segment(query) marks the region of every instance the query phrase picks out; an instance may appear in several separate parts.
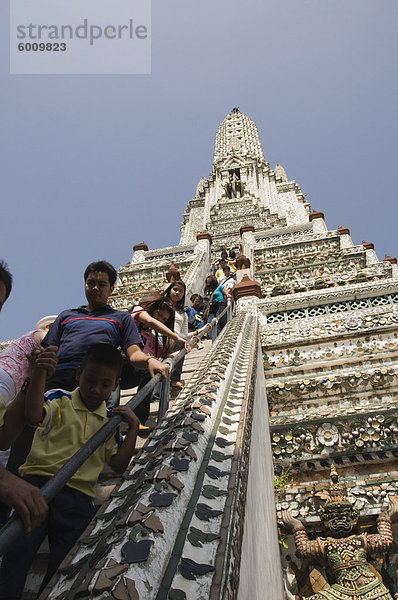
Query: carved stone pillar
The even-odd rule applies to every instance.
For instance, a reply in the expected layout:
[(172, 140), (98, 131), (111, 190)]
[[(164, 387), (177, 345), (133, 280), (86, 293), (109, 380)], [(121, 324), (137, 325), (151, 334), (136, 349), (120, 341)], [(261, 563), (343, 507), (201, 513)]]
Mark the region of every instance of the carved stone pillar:
[(235, 301), (239, 300), (241, 298), (249, 296), (254, 297), (261, 299), (262, 297), (261, 286), (259, 282), (251, 280), (247, 275), (244, 275), (241, 282), (236, 284), (235, 285), (232, 290), (232, 294)]
[(131, 260), (131, 264), (134, 264), (144, 262), (145, 258), (145, 251), (148, 251), (148, 247), (143, 240), (142, 242), (133, 246), (133, 255)]

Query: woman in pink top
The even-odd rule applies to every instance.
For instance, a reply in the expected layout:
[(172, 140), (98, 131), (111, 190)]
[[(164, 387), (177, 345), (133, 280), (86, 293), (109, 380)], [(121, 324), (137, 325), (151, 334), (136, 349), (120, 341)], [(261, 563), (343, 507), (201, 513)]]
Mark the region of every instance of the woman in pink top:
[[(0, 354), (0, 395), (6, 407), (16, 397), (29, 371), (29, 361), (28, 356), (32, 354), (37, 353), (41, 350), (41, 341), (56, 318), (56, 316), (48, 316), (42, 318), (36, 325), (34, 330), (12, 341)], [(7, 462), (10, 450), (0, 451), (0, 464), (5, 466)]]
[[(184, 282), (180, 280), (181, 281), (176, 281), (170, 284), (163, 293), (163, 295), (171, 300), (175, 313), (175, 324), (174, 329), (182, 336), (188, 336), (188, 317), (184, 310), (185, 304), (186, 286)], [(171, 387), (176, 389), (179, 392), (185, 386), (181, 378), (182, 371), (184, 360), (184, 358), (176, 364), (171, 374)]]
[[(173, 331), (175, 312), (172, 304), (170, 300), (157, 292), (149, 296), (141, 299), (140, 304), (133, 307), (131, 311), (131, 315), (135, 322), (142, 338), (144, 344), (143, 351), (147, 354), (157, 357), (163, 358), (170, 354), (171, 346), (175, 345), (179, 348), (185, 347), (189, 350), (185, 340)], [(162, 337), (162, 340), (159, 339), (159, 333)], [(172, 344), (167, 340), (172, 340)]]
[(29, 367), (28, 354), (41, 351), (41, 342), (51, 325), (57, 316), (48, 316), (41, 319), (36, 325), (34, 330), (12, 341), (0, 354), (0, 393), (5, 404), (9, 404), (17, 394), (24, 380), (28, 374)]
[[(140, 304), (133, 307), (130, 312), (136, 324), (142, 338), (144, 346), (143, 349), (144, 352), (157, 358), (164, 358), (170, 354), (174, 346), (181, 348), (185, 346), (188, 352), (189, 348), (183, 338), (173, 331), (174, 325), (174, 309), (170, 300), (157, 292), (140, 300)], [(149, 415), (151, 398), (157, 395), (156, 386), (151, 395), (144, 399), (138, 407), (134, 411), (138, 417), (141, 424), (141, 430)], [(142, 375), (138, 388), (139, 389), (149, 381), (150, 377), (148, 371)]]

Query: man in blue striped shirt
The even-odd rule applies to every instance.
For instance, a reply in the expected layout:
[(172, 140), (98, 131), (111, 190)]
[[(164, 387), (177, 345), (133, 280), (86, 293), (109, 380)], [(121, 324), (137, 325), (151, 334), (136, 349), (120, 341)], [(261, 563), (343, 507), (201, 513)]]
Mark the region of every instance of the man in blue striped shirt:
[(71, 391), (76, 387), (75, 373), (88, 347), (97, 343), (108, 343), (117, 348), (121, 348), (130, 362), (135, 368), (144, 370), (148, 369), (151, 376), (159, 372), (163, 377), (167, 377), (167, 367), (158, 360), (143, 353), (140, 347), (141, 338), (134, 322), (129, 313), (112, 309), (107, 303), (110, 295), (114, 289), (117, 275), (116, 271), (112, 265), (105, 261), (99, 261), (90, 264), (86, 269), (84, 275), (87, 305), (61, 312), (42, 342), (42, 346), (53, 345), (58, 346), (58, 366), (55, 375), (47, 381), (46, 389), (57, 387)]

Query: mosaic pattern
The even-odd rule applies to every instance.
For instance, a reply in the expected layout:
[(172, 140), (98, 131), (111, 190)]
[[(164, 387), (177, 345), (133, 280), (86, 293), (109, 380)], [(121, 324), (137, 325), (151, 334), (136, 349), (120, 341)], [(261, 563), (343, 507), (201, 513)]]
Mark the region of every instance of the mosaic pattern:
[[(244, 501), (246, 469), (242, 467), (248, 459), (250, 435), (250, 419), (243, 425), (241, 413), (249, 398), (250, 376), (257, 336), (255, 318), (242, 315), (228, 325), (199, 370), (181, 395), (181, 401), (170, 411), (134, 460), (131, 472), (126, 475), (122, 484), (113, 491), (111, 500), (96, 518), (90, 531), (80, 540), (78, 549), (71, 552), (69, 567), (62, 569), (57, 587), (46, 597), (64, 600), (93, 594), (101, 598), (148, 598), (152, 587), (174, 591), (172, 597), (178, 597), (175, 590), (183, 590), (187, 598), (197, 599), (204, 588), (210, 590), (215, 572), (222, 586), (228, 575), (218, 566), (221, 544), (223, 561), (226, 552), (235, 572), (239, 563), (240, 532), (232, 548), (227, 545), (223, 530), (227, 526), (241, 532), (243, 525), (243, 514), (233, 509), (233, 502)], [(247, 450), (235, 456), (235, 446), (238, 439), (246, 441), (240, 445)]]
[(341, 286), (358, 282), (358, 283), (391, 277), (392, 265), (388, 263), (382, 263), (365, 267), (362, 256), (355, 260), (351, 259), (327, 262), (315, 266), (309, 264), (303, 267), (296, 267), (289, 269), (274, 270), (267, 272), (261, 270), (262, 265), (256, 265), (255, 277), (261, 284), (262, 294), (266, 297), (295, 293), (317, 289), (322, 289)]
[[(390, 353), (398, 350), (398, 332), (391, 333), (384, 331), (361, 336), (354, 339), (350, 337), (341, 339), (339, 341), (325, 342), (316, 345), (310, 344), (304, 346), (291, 346), (280, 349), (267, 348), (267, 352), (264, 352), (264, 369), (268, 371), (278, 368), (308, 366), (309, 363), (313, 364), (313, 371), (320, 362), (328, 364), (337, 364), (343, 360), (352, 359), (357, 360), (366, 359), (368, 365), (371, 358), (384, 356), (386, 361)], [(380, 322), (376, 324), (370, 316), (375, 330)], [(278, 377), (276, 370), (273, 377)]]
[[(357, 476), (349, 476), (344, 478), (344, 483), (347, 489), (347, 496), (350, 502), (354, 503), (357, 509), (369, 515), (378, 514), (387, 507), (389, 496), (398, 496), (398, 471), (393, 470), (389, 473), (381, 475), (377, 474), (365, 477)], [(325, 480), (298, 485), (293, 484), (284, 489), (276, 490), (276, 505), (278, 521), (282, 520), (282, 510), (289, 510), (294, 517), (299, 517), (307, 524), (316, 524), (318, 520), (317, 512), (328, 488), (328, 482)], [(330, 469), (333, 461), (329, 461), (325, 469)]]
[[(292, 237), (289, 244), (274, 244), (275, 239), (273, 236), (260, 240), (256, 238), (256, 245), (254, 253), (257, 269), (262, 270), (268, 267), (270, 269), (277, 269), (289, 267), (294, 265), (301, 266), (307, 262), (322, 262), (322, 259), (333, 260), (339, 252), (343, 257), (347, 250), (340, 249), (340, 236), (331, 234), (330, 237), (324, 236), (320, 238), (311, 233), (311, 238), (300, 242), (294, 239), (299, 234), (304, 236), (308, 236), (308, 232), (296, 231), (285, 235)], [(356, 248), (349, 248), (349, 254), (362, 253), (364, 249)], [(272, 246), (261, 244), (267, 240), (273, 241)]]
[(325, 397), (327, 395), (346, 394), (347, 392), (358, 391), (365, 389), (377, 389), (391, 384), (397, 377), (396, 371), (392, 369), (380, 368), (371, 372), (363, 369), (348, 373), (341, 373), (339, 376), (331, 375), (325, 377), (311, 378), (302, 378), (295, 380), (291, 380), (287, 383), (280, 381), (267, 386), (267, 393), (269, 400), (272, 406), (273, 401), (281, 399), (288, 400), (298, 399), (302, 397), (307, 399), (319, 396)]
[(269, 234), (261, 236), (261, 232), (256, 233), (255, 236), (256, 242), (260, 247), (277, 246), (285, 244), (295, 243), (298, 241), (312, 241), (318, 238), (324, 238), (325, 235), (314, 234), (311, 226), (304, 228), (296, 228), (286, 232), (276, 233), (273, 235), (269, 235)]
[(265, 226), (268, 229), (275, 227), (283, 227), (287, 222), (283, 219), (279, 219), (277, 215), (270, 213), (269, 209), (259, 206), (257, 202), (246, 193), (242, 199), (224, 200), (220, 200), (211, 210), (210, 215), (210, 219), (205, 228), (210, 231), (217, 229), (217, 235), (227, 233), (236, 226), (237, 221), (251, 224), (256, 228)]
[(341, 416), (334, 419), (325, 420), (321, 417), (317, 419), (306, 419), (295, 425), (289, 427), (271, 426), (271, 433), (274, 459), (277, 464), (290, 463), (291, 461), (314, 460), (318, 458), (336, 457), (340, 454), (360, 453), (363, 460), (373, 460), (372, 454), (382, 451), (392, 450), (398, 454), (398, 420), (395, 411), (385, 411), (364, 415), (362, 406), (360, 411), (355, 418), (350, 414), (345, 417)]
[[(288, 342), (306, 341), (310, 343), (315, 339), (333, 338), (342, 335), (350, 336), (354, 333), (371, 333), (377, 330), (389, 329), (398, 325), (398, 313), (395, 307), (397, 300), (397, 294), (370, 300), (366, 298), (348, 303), (332, 303), (326, 307), (313, 307), (301, 309), (287, 313), (278, 313), (274, 323), (265, 323), (264, 315), (260, 316), (262, 327), (262, 345), (267, 347), (276, 346)], [(338, 310), (348, 311), (352, 308), (352, 313), (348, 315), (340, 314)], [(395, 305), (390, 305), (389, 298)], [(371, 302), (373, 304), (372, 308), (368, 309)]]
[[(250, 443), (251, 419), (250, 403), (254, 399), (251, 395), (253, 388), (247, 374), (253, 366), (255, 346), (252, 342), (255, 331), (253, 318), (245, 333), (245, 339), (239, 353), (226, 395), (223, 416), (219, 419), (213, 432), (214, 444), (199, 493), (199, 502), (189, 525), (189, 532), (182, 550), (182, 556), (191, 560), (198, 545), (204, 548), (207, 557), (212, 557), (211, 564), (216, 571), (207, 581), (199, 581), (194, 585), (186, 586), (186, 575), (181, 567), (182, 559), (179, 568), (173, 579), (172, 588), (186, 592), (186, 597), (195, 600), (200, 597), (211, 597), (214, 593), (218, 598), (223, 594), (222, 589), (226, 586), (225, 597), (233, 597), (238, 585), (241, 543), (243, 534), (243, 516), (240, 509), (245, 501)], [(203, 532), (197, 539), (197, 534), (204, 520), (207, 524), (205, 541), (203, 543)], [(239, 438), (239, 454), (234, 457), (233, 450)], [(242, 412), (246, 412), (247, 416), (244, 427), (242, 421)], [(228, 538), (233, 540), (232, 546), (228, 542)], [(235, 498), (231, 506), (231, 495)]]
[(337, 303), (364, 298), (369, 298), (373, 296), (383, 296), (398, 293), (398, 279), (394, 276), (375, 283), (361, 283), (346, 285), (340, 288), (332, 288), (300, 292), (282, 297), (262, 299), (258, 304), (260, 311), (265, 314), (294, 310), (313, 305), (317, 306), (320, 305)]
[[(302, 319), (327, 314), (333, 314), (358, 310), (378, 306), (382, 306), (398, 304), (398, 294), (392, 294), (384, 296), (373, 296), (369, 298), (364, 298), (321, 305), (308, 308), (304, 307), (302, 309), (266, 314), (267, 323), (280, 322), (287, 322), (298, 319)], [(372, 320), (374, 316), (366, 314), (366, 318), (346, 323), (344, 319), (344, 324), (346, 328), (351, 330), (358, 329), (369, 324), (367, 322)], [(374, 314), (376, 324), (385, 324), (390, 321), (398, 323), (398, 308), (391, 312), (386, 310), (386, 315), (390, 315), (389, 321), (380, 321), (380, 315)], [(336, 326), (342, 325), (342, 323), (336, 323), (334, 328), (336, 331)]]

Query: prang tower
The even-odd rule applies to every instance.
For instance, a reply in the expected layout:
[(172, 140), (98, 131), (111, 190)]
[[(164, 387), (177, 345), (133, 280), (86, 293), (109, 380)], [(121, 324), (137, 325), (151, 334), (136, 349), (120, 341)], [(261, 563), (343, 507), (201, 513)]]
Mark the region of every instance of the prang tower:
[(235, 108), (222, 122), (217, 129), (212, 170), (207, 180), (202, 178), (197, 187), (195, 197), (188, 202), (181, 228), (181, 244), (185, 244), (195, 242), (197, 234), (205, 230), (209, 231), (217, 248), (225, 246), (229, 248), (239, 245), (240, 241), (239, 229), (242, 225), (250, 224), (257, 230), (266, 230), (308, 223), (308, 206), (304, 202), (304, 197), (298, 185), (293, 182), (288, 182), (284, 168), (277, 165), (273, 171), (265, 160), (256, 125), (251, 119)]
[[(173, 407), (149, 439), (132, 471), (103, 513), (107, 515), (92, 529), (93, 543), (111, 543), (111, 558), (119, 564), (122, 544), (137, 537), (137, 523), (151, 541), (147, 560), (129, 565), (123, 576), (126, 590), (132, 579), (140, 598), (219, 598), (293, 600), (322, 589), (322, 568), (297, 557), (290, 537), (276, 526), (283, 509), (288, 509), (318, 536), (317, 506), (328, 488), (331, 465), (335, 464), (349, 500), (356, 502), (362, 526), (373, 532), (376, 517), (387, 505), (389, 495), (398, 495), (398, 423), (397, 419), (398, 275), (396, 259), (387, 256), (380, 262), (370, 241), (354, 246), (347, 226), (328, 231), (322, 211), (312, 211), (296, 181), (289, 180), (282, 166), (271, 168), (265, 160), (255, 122), (235, 108), (221, 123), (216, 133), (213, 165), (208, 179), (202, 178), (183, 215), (180, 242), (174, 246), (149, 250), (144, 242), (135, 245), (131, 261), (119, 270), (120, 279), (113, 296), (114, 307), (126, 308), (153, 289), (166, 287), (165, 274), (173, 262), (191, 293), (203, 291), (204, 280), (221, 249), (234, 249), (250, 259), (251, 267), (240, 272), (234, 291), (234, 315)], [(393, 594), (397, 579), (392, 566), (397, 559), (395, 545), (387, 563), (375, 562)], [(170, 494), (170, 504), (154, 508), (153, 491)], [(122, 584), (105, 581), (107, 588), (97, 596), (106, 598)], [(57, 592), (49, 597), (56, 599), (71, 584), (62, 580)], [(109, 535), (111, 519), (116, 519), (116, 542)], [(85, 585), (92, 590), (96, 580), (89, 578)], [(131, 487), (131, 512), (127, 498)]]

